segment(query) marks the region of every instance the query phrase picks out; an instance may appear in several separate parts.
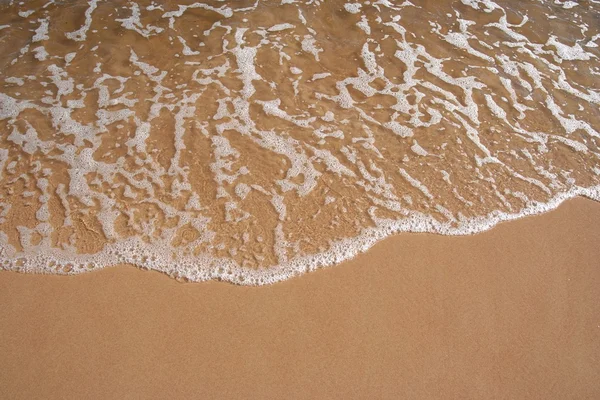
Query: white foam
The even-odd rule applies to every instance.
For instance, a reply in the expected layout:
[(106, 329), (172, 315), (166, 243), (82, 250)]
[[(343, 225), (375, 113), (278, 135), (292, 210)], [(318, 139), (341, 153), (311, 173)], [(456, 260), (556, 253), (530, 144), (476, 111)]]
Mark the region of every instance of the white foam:
[(547, 46), (551, 46), (555, 47), (558, 57), (564, 60), (588, 60), (593, 57), (596, 57), (592, 54), (587, 52), (577, 43), (572, 46), (569, 46), (558, 41), (557, 36), (551, 35), (546, 44)]
[(345, 4), (344, 5), (344, 9), (348, 12), (354, 14), (360, 13), (361, 5), (360, 3), (347, 3)]
[(14, 84), (15, 84), (19, 86), (23, 86), (25, 82), (24, 81), (23, 79), (15, 77), (8, 77), (3, 80), (7, 83)]
[(311, 81), (314, 81), (326, 78), (327, 77), (331, 76), (331, 73), (325, 72), (327, 73), (321, 73), (315, 74), (312, 76)]
[(120, 19), (116, 19), (116, 21), (121, 22), (122, 26), (127, 29), (132, 30), (147, 38), (155, 34), (160, 34), (163, 30), (162, 28), (150, 25), (146, 26), (143, 25), (140, 20), (141, 14), (139, 6), (137, 3), (131, 3), (131, 11), (132, 15), (128, 18)]
[(44, 46), (38, 46), (32, 50), (35, 54), (35, 58), (39, 60), (40, 61), (45, 61), (49, 56), (49, 55)]
[(224, 5), (219, 8), (214, 7), (204, 3), (197, 2), (190, 5), (178, 5), (178, 11), (173, 11), (167, 12), (162, 15), (163, 18), (169, 18), (169, 27), (172, 29), (176, 28), (174, 26), (176, 18), (181, 17), (188, 9), (192, 9), (199, 8), (212, 11), (218, 13), (227, 18), (231, 17), (234, 14), (231, 8)]
[(414, 153), (421, 156), (426, 156), (430, 154), (422, 147), (419, 144), (415, 139), (411, 148), (411, 149)]
[(296, 27), (293, 25), (288, 23), (284, 23), (282, 24), (278, 24), (273, 26), (268, 29), (269, 32), (278, 32), (290, 29), (294, 29)]
[(309, 35), (305, 35), (302, 41), (302, 50), (313, 55), (316, 61), (319, 61), (319, 53), (323, 51), (323, 50), (317, 47), (315, 38)]
[(366, 16), (362, 14), (361, 19), (356, 25), (368, 35), (372, 34), (371, 33), (371, 29)]
[(49, 38), (48, 33), (49, 22), (47, 18), (45, 19), (41, 19), (39, 20), (40, 24), (40, 26), (36, 29), (35, 34), (32, 39), (32, 42), (37, 42), (50, 39)]
[(30, 10), (26, 11), (21, 11), (17, 14), (23, 18), (27, 18), (35, 12), (35, 10)]
[[(218, 279), (252, 286), (272, 283), (348, 259), (396, 232), (430, 232), (453, 235), (480, 232), (502, 221), (549, 210), (566, 199), (581, 194), (600, 201), (596, 108), (600, 101), (598, 89), (584, 86), (574, 75), (597, 74), (594, 26), (573, 13), (573, 23), (584, 39), (572, 43), (556, 29), (545, 44), (526, 37), (527, 14), (516, 24), (508, 22), (507, 11), (492, 1), (462, 0), (463, 5), (488, 14), (485, 26), (461, 18), (456, 10), (440, 8), (440, 19), (422, 10), (423, 27), (406, 17), (402, 10), (415, 4), (380, 1), (344, 4), (339, 17), (353, 33), (347, 37), (320, 31), (322, 1), (287, 7), (284, 18), (258, 2), (240, 9), (197, 3), (141, 7), (132, 1), (118, 13), (121, 18), (110, 21), (111, 3), (91, 1), (81, 15), (84, 24), (66, 37), (82, 43), (67, 43), (58, 51), (46, 41), (60, 29), (50, 8), (12, 26), (3, 26), (9, 39), (23, 22), (35, 30), (31, 42), (18, 51), (4, 79), (6, 93), (0, 93), (0, 118), (9, 128), (5, 135), (11, 150), (0, 149), (0, 177), (16, 173), (27, 185), (22, 198), (37, 202), (36, 224), (16, 228), (23, 252), (9, 245), (8, 236), (0, 231), (0, 258), (4, 269), (71, 274), (126, 262), (196, 281)], [(105, 247), (95, 255), (78, 253), (75, 233), (57, 247), (52, 247), (52, 198), (64, 207), (64, 227), (73, 227), (74, 203), (84, 213), (92, 211), (100, 227), (87, 227), (108, 238)], [(110, 45), (100, 42), (94, 15), (101, 6), (105, 25), (128, 29), (129, 57), (118, 69), (123, 76), (109, 75), (110, 61), (102, 58), (82, 82), (83, 50), (99, 57)], [(332, 236), (324, 229), (317, 254), (302, 253), (303, 245), (315, 238), (305, 221), (322, 221), (335, 230), (346, 224), (355, 228), (353, 237)], [(61, 143), (19, 117), (24, 109), (35, 109), (51, 126)], [(209, 15), (213, 25), (201, 33), (186, 28), (191, 9)], [(54, 172), (38, 160), (59, 162), (68, 175), (69, 184), (50, 185)], [(195, 236), (176, 248), (172, 242), (178, 231), (195, 228)], [(343, 42), (355, 55), (340, 60), (327, 53)], [(149, 53), (145, 47), (156, 39), (172, 45), (160, 55)], [(21, 76), (18, 63), (29, 62), (34, 55), (37, 76)], [(169, 152), (153, 148), (157, 130), (168, 135)], [(23, 160), (15, 161), (14, 152), (33, 157), (30, 173), (18, 172)], [(116, 227), (122, 217), (136, 235), (125, 239)], [(137, 212), (139, 203), (156, 208), (146, 221)], [(298, 201), (320, 207), (314, 216), (295, 206)], [(91, 123), (80, 122), (78, 109), (92, 108)], [(11, 201), (0, 204), (0, 222), (10, 215)], [(170, 221), (168, 228), (157, 228), (158, 213)], [(253, 210), (260, 201), (272, 205), (255, 216)], [(389, 64), (404, 71), (402, 76), (390, 76)], [(114, 133), (124, 136), (120, 141), (102, 140)], [(548, 132), (536, 132), (531, 126), (551, 126)], [(157, 9), (162, 17), (144, 26)], [(262, 65), (265, 55), (280, 65)], [(260, 242), (262, 254), (246, 247)], [(543, 111), (552, 117), (538, 124)], [(255, 27), (255, 21), (269, 21), (267, 26)], [(557, 3), (572, 9), (572, 2)]]
[(92, 20), (92, 15), (98, 4), (98, 0), (89, 0), (89, 6), (85, 13), (85, 20), (84, 25), (77, 30), (73, 32), (64, 33), (66, 37), (72, 40), (78, 41), (82, 41), (86, 40), (87, 36), (87, 32), (88, 32), (91, 26)]
[[(577, 2), (573, 1), (566, 1), (562, 3), (563, 8), (568, 9), (570, 9), (579, 5)], [(560, 4), (559, 0), (558, 2), (557, 0), (556, 3)]]

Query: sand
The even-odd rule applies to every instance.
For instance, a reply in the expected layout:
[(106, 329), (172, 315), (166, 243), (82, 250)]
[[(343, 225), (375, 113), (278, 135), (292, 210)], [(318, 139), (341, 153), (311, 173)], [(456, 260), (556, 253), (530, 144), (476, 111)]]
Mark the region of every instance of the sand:
[(271, 282), (355, 255), (372, 238), (394, 231), (462, 233), (482, 230), (498, 216), (521, 216), (565, 198), (583, 194), (600, 200), (600, 105), (598, 6), (590, 3), (530, 2), (421, 1), (348, 4), (338, 0), (281, 5), (281, 1), (237, 1), (158, 6), (150, 1), (56, 2), (35, 0), (0, 4), (0, 269), (60, 273), (89, 272), (78, 276), (34, 275), (0, 272), (0, 399), (250, 398), (533, 399), (600, 398), (600, 205), (579, 198), (548, 214), (503, 224), (488, 232), (463, 238), (407, 233), (386, 240), (352, 261), (267, 287), (240, 287), (220, 282), (185, 284), (162, 274), (123, 265), (92, 272), (106, 265), (128, 262), (197, 281), (216, 276), (245, 284)]
[(293, 2), (259, 1), (156, 2), (152, 0), (68, 1), (31, 0), (0, 5), (0, 264), (6, 269), (61, 273), (84, 271), (118, 263), (130, 263), (199, 281), (216, 276), (239, 283), (270, 283), (350, 258), (374, 240), (395, 232), (470, 233), (483, 230), (497, 221), (552, 208), (556, 200), (583, 194), (600, 200), (600, 89), (599, 5), (593, 2), (574, 3), (452, 0), (351, 3), (342, 0)]
[(123, 266), (77, 276), (47, 276), (0, 272), (0, 391), (4, 399), (125, 398), (370, 398), (585, 399), (600, 398), (600, 234), (600, 205), (587, 199), (574, 199), (548, 214), (505, 223), (485, 233), (464, 237), (408, 234), (392, 237), (349, 262), (271, 286), (252, 288), (220, 283), (180, 283), (164, 275)]

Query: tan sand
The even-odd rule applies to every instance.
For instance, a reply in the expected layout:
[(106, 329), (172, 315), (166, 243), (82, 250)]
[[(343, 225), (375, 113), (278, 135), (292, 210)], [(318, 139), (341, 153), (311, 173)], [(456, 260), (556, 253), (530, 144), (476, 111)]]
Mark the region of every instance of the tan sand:
[(468, 237), (448, 237), (408, 234), (389, 239), (352, 261), (268, 287), (238, 287), (222, 283), (183, 284), (158, 273), (122, 267), (70, 277), (0, 273), (0, 391), (4, 399), (124, 398), (359, 398), (594, 399), (600, 398), (600, 204), (577, 198), (548, 214), (503, 224), (488, 232)]
[[(423, 0), (415, 2), (362, 2), (360, 14), (348, 11), (346, 0), (302, 1), (282, 5), (282, 0), (191, 1), (163, 2), (160, 8), (154, 0), (66, 1), (31, 0), (6, 4), (0, 4), (0, 265), (13, 270), (44, 268), (53, 272), (85, 271), (109, 264), (129, 262), (197, 280), (216, 275), (242, 283), (288, 277), (309, 267), (351, 257), (373, 233), (372, 229), (470, 233), (487, 225), (491, 211), (515, 216), (560, 198), (586, 194), (600, 200), (600, 81), (598, 77), (600, 4), (585, 2), (576, 7), (550, 2)], [(254, 273), (258, 267), (272, 268), (264, 274)], [(328, 243), (347, 239), (336, 247)]]

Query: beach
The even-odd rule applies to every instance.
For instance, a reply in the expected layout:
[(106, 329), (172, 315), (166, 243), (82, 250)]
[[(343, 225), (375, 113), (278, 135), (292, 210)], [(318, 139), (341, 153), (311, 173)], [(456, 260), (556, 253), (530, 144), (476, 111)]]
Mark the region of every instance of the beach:
[(66, 274), (84, 273), (118, 264), (131, 264), (195, 282), (217, 280), (252, 286), (273, 284), (349, 260), (390, 235), (406, 232), (463, 235), (486, 231), (500, 222), (549, 211), (565, 200), (580, 196), (600, 200), (600, 113), (598, 4), (594, 3), (455, 0), (410, 2), (288, 1), (217, 1), (156, 4), (149, 0), (102, 2), (96, 0), (52, 3), (37, 0), (23, 4), (11, 1), (0, 6), (0, 266), (16, 272)]
[(428, 399), (592, 399), (600, 397), (600, 306), (600, 205), (579, 197), (546, 214), (503, 223), (489, 231), (471, 236), (445, 236), (426, 234), (402, 234), (386, 239), (353, 260), (270, 286), (242, 287), (220, 282), (182, 283), (161, 274), (122, 265), (72, 277), (0, 272), (0, 390), (4, 399), (123, 398), (278, 398), (301, 399), (329, 398)]
[(600, 1), (426, 0), (399, 1), (309, 0), (180, 0), (173, 2), (116, 0), (0, 1), (0, 399), (600, 399)]

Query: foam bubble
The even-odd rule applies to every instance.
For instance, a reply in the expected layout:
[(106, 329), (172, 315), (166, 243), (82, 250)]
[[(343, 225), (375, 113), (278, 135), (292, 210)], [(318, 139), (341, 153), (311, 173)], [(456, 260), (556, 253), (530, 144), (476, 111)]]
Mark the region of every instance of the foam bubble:
[[(81, 273), (117, 263), (130, 263), (193, 281), (219, 279), (245, 285), (266, 285), (346, 260), (394, 232), (427, 232), (456, 235), (477, 233), (503, 221), (550, 210), (568, 198), (583, 195), (600, 201), (600, 163), (597, 107), (600, 96), (592, 78), (598, 73), (594, 4), (576, 6), (587, 13), (574, 13), (572, 1), (536, 8), (511, 3), (511, 18), (503, 1), (463, 0), (461, 8), (450, 2), (418, 4), (383, 1), (343, 3), (335, 14), (322, 2), (283, 1), (281, 7), (259, 2), (238, 8), (226, 3), (160, 4), (141, 2), (118, 4), (91, 0), (81, 9), (50, 2), (41, 9), (26, 11), (14, 4), (6, 5), (9, 25), (0, 25), (9, 41), (28, 31), (31, 40), (3, 57), (6, 66), (0, 90), (0, 118), (6, 131), (0, 147), (0, 179), (7, 195), (0, 200), (0, 258), (4, 269), (65, 274)], [(81, 24), (74, 32), (61, 32), (62, 13)], [(532, 25), (553, 24), (553, 35), (531, 34)], [(540, 10), (559, 6), (568, 18), (553, 18)], [(582, 32), (576, 41), (563, 32)], [(483, 25), (477, 13), (487, 13)]]
[(348, 12), (354, 14), (360, 13), (361, 5), (360, 3), (347, 3), (345, 4), (344, 5), (344, 9)]

